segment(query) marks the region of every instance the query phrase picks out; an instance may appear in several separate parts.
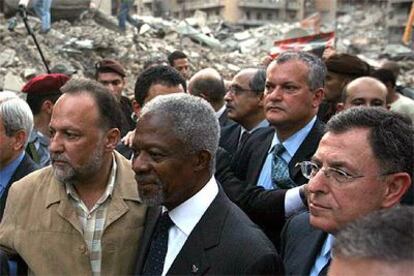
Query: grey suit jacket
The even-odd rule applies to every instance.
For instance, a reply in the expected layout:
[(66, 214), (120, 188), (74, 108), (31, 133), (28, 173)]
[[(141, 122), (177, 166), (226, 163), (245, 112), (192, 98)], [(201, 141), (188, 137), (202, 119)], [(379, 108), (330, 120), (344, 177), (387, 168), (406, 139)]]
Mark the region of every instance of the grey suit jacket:
[[(220, 275), (241, 275), (262, 274), (278, 275), (283, 273), (283, 268), (281, 261), (272, 244), (257, 226), (251, 222), (245, 214), (235, 205), (228, 199), (224, 192), (220, 189), (219, 193), (216, 197), (190, 235), (168, 271), (167, 275), (203, 275), (207, 274)], [(143, 239), (139, 246), (136, 274), (141, 274), (149, 247), (153, 230), (160, 213), (160, 208), (153, 207), (148, 210)]]
[(322, 247), (328, 234), (311, 226), (309, 222), (309, 212), (304, 212), (293, 217), (287, 221), (281, 235), (281, 252), (285, 268), (286, 275), (309, 275), (310, 272)]

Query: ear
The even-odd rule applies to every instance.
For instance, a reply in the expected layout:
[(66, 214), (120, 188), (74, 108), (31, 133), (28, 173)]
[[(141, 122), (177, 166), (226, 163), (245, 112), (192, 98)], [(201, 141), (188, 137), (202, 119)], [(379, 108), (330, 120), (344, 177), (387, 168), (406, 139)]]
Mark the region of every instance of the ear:
[(41, 110), (47, 114), (51, 115), (53, 110), (53, 106), (54, 106), (53, 102), (49, 100), (45, 100), (42, 104), (41, 106)]
[(200, 93), (199, 96), (200, 97), (206, 100), (207, 101), (208, 101), (208, 97), (203, 93)]
[(336, 113), (338, 113), (344, 110), (344, 103), (337, 103), (336, 106)]
[(314, 91), (313, 99), (312, 103), (312, 107), (315, 108), (319, 107), (323, 99), (324, 95), (324, 90), (323, 88), (319, 88), (315, 90)]
[(13, 148), (15, 151), (19, 151), (24, 148), (26, 140), (28, 139), (28, 136), (24, 130), (19, 130), (13, 135), (14, 139)]
[(202, 150), (195, 154), (194, 171), (199, 171), (204, 170), (209, 167), (211, 159), (213, 158), (210, 152), (209, 152), (205, 150)]
[(107, 151), (111, 151), (114, 150), (118, 143), (120, 139), (120, 132), (118, 128), (112, 128), (106, 132), (105, 143), (105, 148)]
[(139, 104), (134, 98), (132, 101), (132, 104), (133, 110), (136, 116), (139, 117), (140, 113), (140, 111), (142, 108)]
[(384, 192), (384, 199), (382, 205), (383, 208), (389, 208), (399, 203), (402, 198), (411, 185), (411, 178), (408, 173), (402, 172), (391, 174), (384, 177), (388, 178), (385, 181), (387, 186)]
[(264, 98), (264, 93), (260, 93), (262, 94), (258, 95), (258, 99), (259, 103), (258, 101), (258, 106), (263, 107), (264, 107), (264, 100), (265, 96)]

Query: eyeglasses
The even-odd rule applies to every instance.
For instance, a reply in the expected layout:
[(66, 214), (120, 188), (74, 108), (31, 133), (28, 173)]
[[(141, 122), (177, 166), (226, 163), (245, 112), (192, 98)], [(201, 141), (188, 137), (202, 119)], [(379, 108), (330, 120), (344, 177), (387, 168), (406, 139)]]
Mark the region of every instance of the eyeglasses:
[[(317, 164), (311, 161), (303, 161), (296, 164), (296, 166), (300, 166), (301, 171), (304, 177), (310, 180), (321, 170), (327, 178), (333, 178), (336, 182), (341, 184), (350, 182), (358, 178), (367, 177), (367, 175), (358, 175), (354, 176), (340, 169), (329, 167), (324, 168)], [(395, 173), (393, 172), (389, 173), (382, 174), (376, 175), (372, 176), (383, 176)]]
[(230, 87), (229, 85), (228, 92), (229, 92), (235, 95), (239, 95), (243, 93), (244, 92), (253, 91), (253, 90), (240, 87), (240, 86), (235, 85), (231, 85)]

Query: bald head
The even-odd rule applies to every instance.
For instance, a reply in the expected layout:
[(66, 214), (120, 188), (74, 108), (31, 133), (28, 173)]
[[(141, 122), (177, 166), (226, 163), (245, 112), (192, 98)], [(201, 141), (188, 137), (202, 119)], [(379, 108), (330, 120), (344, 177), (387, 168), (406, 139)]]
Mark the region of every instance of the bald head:
[(354, 106), (380, 106), (386, 108), (386, 103), (387, 89), (385, 85), (380, 81), (374, 78), (370, 77), (361, 77), (354, 80), (347, 84), (342, 93), (342, 102), (338, 104), (338, 111), (344, 110)]
[(193, 75), (189, 82), (188, 88), (188, 92), (193, 95), (201, 97), (208, 101), (213, 107), (216, 111), (221, 108), (224, 104), (224, 100), (225, 90), (224, 82), (222, 77), (218, 71), (212, 68), (206, 68), (199, 71)]

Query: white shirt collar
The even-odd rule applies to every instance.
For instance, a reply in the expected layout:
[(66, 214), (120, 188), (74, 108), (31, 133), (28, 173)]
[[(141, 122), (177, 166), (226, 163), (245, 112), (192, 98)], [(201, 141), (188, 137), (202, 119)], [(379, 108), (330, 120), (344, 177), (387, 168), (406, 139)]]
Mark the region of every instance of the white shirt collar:
[[(217, 183), (213, 176), (204, 187), (200, 191), (184, 202), (169, 212), (170, 217), (174, 223), (176, 227), (177, 227), (188, 236), (197, 224), (215, 198), (219, 191)], [(165, 207), (162, 208), (165, 210)]]
[(215, 113), (216, 118), (219, 119), (224, 112), (225, 112), (226, 106), (224, 103), (223, 106), (217, 111)]

